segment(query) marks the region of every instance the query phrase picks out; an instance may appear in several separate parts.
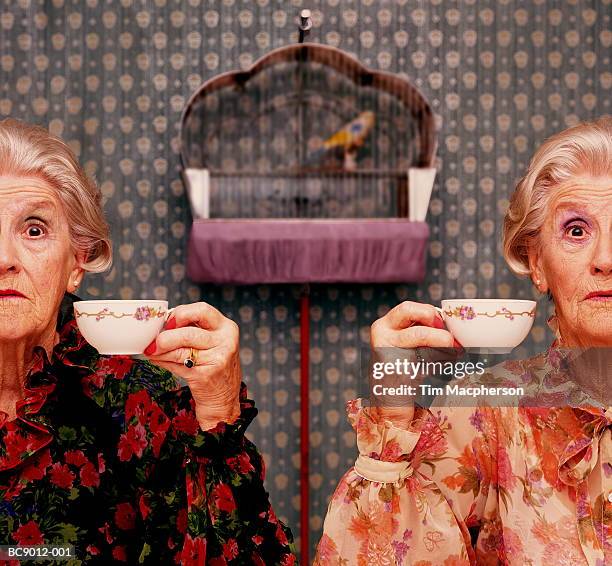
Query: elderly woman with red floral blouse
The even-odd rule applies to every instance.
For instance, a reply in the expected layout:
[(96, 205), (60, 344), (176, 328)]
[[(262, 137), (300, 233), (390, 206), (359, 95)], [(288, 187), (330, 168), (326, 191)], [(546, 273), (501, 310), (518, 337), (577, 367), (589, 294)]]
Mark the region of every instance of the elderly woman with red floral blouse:
[[(85, 563), (224, 564), (295, 565), (290, 531), (276, 518), (263, 485), (264, 469), (262, 458), (243, 433), (257, 413), (241, 382), (237, 326), (214, 308), (203, 303), (178, 306), (155, 341), (146, 350), (150, 363), (123, 356), (102, 356), (83, 339), (76, 326), (71, 305), (85, 271), (100, 272), (111, 266), (111, 246), (97, 188), (85, 175), (68, 146), (43, 129), (12, 120), (0, 121), (0, 545), (73, 545), (74, 558)], [(188, 369), (181, 363), (194, 349), (200, 364)], [(174, 375), (182, 377), (188, 385), (181, 388)]]
[[(531, 383), (555, 402), (528, 403), (508, 408), (481, 403), (476, 407), (388, 407), (366, 408), (360, 399), (348, 404), (349, 419), (356, 431), (360, 455), (355, 466), (344, 475), (331, 500), (315, 562), (316, 566), (389, 565), (437, 566), (491, 565), (534, 566), (602, 566), (612, 564), (612, 428), (610, 347), (612, 343), (612, 121), (610, 117), (579, 125), (551, 137), (539, 148), (511, 200), (505, 221), (504, 250), (509, 267), (519, 275), (528, 275), (539, 292), (550, 294), (556, 313), (550, 322), (558, 337), (548, 351), (528, 360), (505, 362), (495, 368), (495, 378), (512, 383)], [(433, 306), (405, 301), (372, 325), (371, 340), (373, 348), (453, 347), (453, 339)]]

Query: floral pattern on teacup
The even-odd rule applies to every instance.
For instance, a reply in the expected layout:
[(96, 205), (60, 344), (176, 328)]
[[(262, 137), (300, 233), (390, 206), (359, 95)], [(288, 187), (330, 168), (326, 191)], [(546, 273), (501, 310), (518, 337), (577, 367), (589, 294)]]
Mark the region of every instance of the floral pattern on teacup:
[(472, 306), (468, 305), (461, 305), (453, 308), (444, 310), (444, 314), (450, 318), (454, 317), (459, 318), (462, 320), (472, 320), (480, 316), (484, 316), (491, 318), (502, 316), (512, 321), (516, 316), (522, 316), (535, 317), (536, 307), (529, 311), (513, 312), (504, 306), (502, 308), (493, 312), (476, 312)]
[(137, 308), (135, 312), (131, 313), (117, 312), (112, 311), (108, 308), (105, 308), (95, 313), (79, 312), (75, 307), (75, 314), (77, 319), (83, 316), (88, 317), (95, 317), (96, 321), (99, 321), (107, 317), (119, 318), (130, 317), (140, 321), (146, 321), (155, 318), (162, 318), (167, 314), (167, 310), (161, 307), (142, 306)]

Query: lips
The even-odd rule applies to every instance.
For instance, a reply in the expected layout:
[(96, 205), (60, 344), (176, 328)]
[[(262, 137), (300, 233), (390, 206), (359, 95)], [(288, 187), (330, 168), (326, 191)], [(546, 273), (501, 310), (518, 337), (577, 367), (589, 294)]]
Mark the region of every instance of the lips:
[(612, 290), (606, 290), (604, 291), (598, 291), (590, 293), (585, 297), (585, 300), (612, 300)]
[(4, 297), (21, 298), (25, 298), (25, 295), (16, 290), (10, 289), (0, 289), (0, 298)]

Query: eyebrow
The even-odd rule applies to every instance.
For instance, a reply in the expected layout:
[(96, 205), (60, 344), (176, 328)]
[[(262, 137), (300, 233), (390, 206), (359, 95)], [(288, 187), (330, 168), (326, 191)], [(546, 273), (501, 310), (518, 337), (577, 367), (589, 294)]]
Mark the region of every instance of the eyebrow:
[(555, 207), (555, 212), (562, 210), (574, 210), (578, 212), (588, 212), (588, 204), (585, 204), (577, 202), (560, 202)]
[(587, 202), (581, 201), (564, 201), (562, 200), (554, 204), (553, 213), (555, 215), (562, 212), (570, 211), (574, 211), (578, 213), (591, 214), (595, 211), (594, 210), (592, 204)]
[(44, 199), (44, 200), (31, 201), (25, 204), (23, 208), (23, 213), (28, 213), (33, 212), (39, 210), (43, 210), (52, 211), (56, 210), (56, 205), (52, 201)]

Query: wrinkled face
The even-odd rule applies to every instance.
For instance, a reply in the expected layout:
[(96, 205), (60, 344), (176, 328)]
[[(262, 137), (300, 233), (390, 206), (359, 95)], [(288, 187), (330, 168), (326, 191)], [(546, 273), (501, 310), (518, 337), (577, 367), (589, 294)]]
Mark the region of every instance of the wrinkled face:
[(570, 346), (612, 346), (612, 177), (577, 179), (575, 184), (559, 191), (552, 201), (547, 218), (540, 235), (539, 249), (529, 255), (535, 280), (539, 278), (552, 293), (564, 343)]
[(47, 333), (55, 330), (58, 309), (65, 291), (75, 291), (74, 282), (81, 279), (82, 273), (70, 240), (67, 222), (62, 206), (51, 186), (42, 179), (6, 176), (0, 176), (0, 345), (21, 340), (36, 340)]

